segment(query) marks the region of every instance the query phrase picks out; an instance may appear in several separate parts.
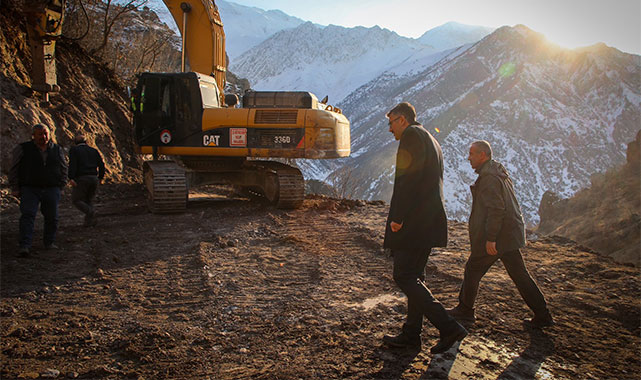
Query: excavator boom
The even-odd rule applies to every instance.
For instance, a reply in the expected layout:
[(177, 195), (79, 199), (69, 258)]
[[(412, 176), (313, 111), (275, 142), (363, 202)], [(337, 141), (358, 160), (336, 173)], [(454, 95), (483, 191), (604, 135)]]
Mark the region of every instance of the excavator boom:
[[(217, 6), (213, 0), (163, 0), (170, 12), (181, 32), (183, 40), (183, 58), (186, 54), (190, 70), (215, 77), (218, 87), (222, 93), (224, 88), (226, 71), (225, 38), (223, 26)], [(182, 71), (185, 71), (184, 57)]]

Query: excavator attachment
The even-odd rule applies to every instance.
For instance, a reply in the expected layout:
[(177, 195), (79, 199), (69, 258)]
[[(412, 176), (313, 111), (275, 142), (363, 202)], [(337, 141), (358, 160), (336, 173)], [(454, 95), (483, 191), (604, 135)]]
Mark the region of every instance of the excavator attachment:
[(62, 27), (65, 4), (65, 0), (26, 0), (25, 4), (26, 10), (25, 12), (27, 20), (27, 32), (32, 54), (32, 90), (44, 93), (47, 101), (49, 92), (55, 92), (59, 91), (59, 87), (57, 83), (55, 55), (55, 46), (57, 39), (62, 35)]

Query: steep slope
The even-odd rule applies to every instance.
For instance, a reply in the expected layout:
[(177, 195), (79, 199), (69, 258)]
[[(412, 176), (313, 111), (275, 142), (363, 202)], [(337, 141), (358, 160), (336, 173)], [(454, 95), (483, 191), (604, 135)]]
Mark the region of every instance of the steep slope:
[(113, 9), (113, 1), (111, 10), (106, 16), (104, 3), (87, 4), (81, 9), (76, 1), (75, 7), (70, 7), (65, 14), (65, 19), (63, 27), (65, 38), (77, 39), (83, 49), (99, 59), (113, 72), (131, 86), (135, 86), (135, 75), (142, 71), (148, 71), (167, 72), (179, 70), (181, 61), (180, 46), (180, 38), (164, 24), (152, 10), (145, 6), (122, 13), (114, 22), (105, 46), (102, 50), (93, 51), (103, 44), (104, 35), (103, 31), (105, 19), (113, 18), (120, 9)]
[(456, 22), (448, 22), (448, 23), (438, 26), (425, 32), (418, 40), (423, 43), (431, 46), (438, 50), (445, 50), (471, 43), (475, 43), (494, 31), (494, 28), (461, 24)]
[(594, 175), (591, 179), (591, 186), (580, 191), (569, 199), (562, 199), (552, 192), (546, 192), (543, 196), (539, 210), (541, 220), (537, 232), (544, 234), (555, 235), (566, 237), (594, 250), (612, 257), (618, 262), (629, 263), (639, 266), (641, 261), (641, 131), (636, 134), (636, 139), (628, 145), (625, 165), (609, 170), (605, 173)]
[(362, 27), (348, 28), (331, 25), (323, 28), (308, 22), (295, 28), (281, 31), (259, 45), (243, 54), (231, 64), (231, 69), (238, 74), (249, 79), (254, 89), (261, 90), (288, 90), (311, 91), (320, 98), (328, 95), (331, 102), (337, 102), (364, 83), (376, 77), (385, 70), (400, 65), (412, 57), (429, 55), (435, 53), (434, 49), (412, 39), (402, 37), (391, 31), (377, 27), (367, 28)]
[(467, 151), (470, 143), (479, 139), (488, 140), (493, 146), (496, 159), (503, 162), (514, 177), (519, 198), (528, 224), (535, 225), (538, 221), (538, 206), (544, 191), (552, 190), (566, 197), (587, 186), (591, 175), (623, 163), (626, 145), (638, 131), (641, 120), (641, 57), (624, 53), (602, 45), (574, 51), (560, 48), (547, 42), (543, 37), (524, 26), (501, 28), (474, 45), (461, 47), (420, 73), (400, 74), (388, 72), (354, 92), (339, 105), (352, 122), (353, 156), (342, 163), (359, 179), (354, 196), (369, 199), (389, 199), (393, 182), (391, 166), (396, 145), (387, 131), (385, 112), (400, 101), (409, 101), (417, 107), (418, 119), (440, 140), (445, 156), (445, 191), (448, 215), (461, 220), (467, 217), (471, 200), (468, 187), (476, 177), (467, 160)]
[(132, 151), (133, 144), (130, 115), (127, 106), (127, 93), (122, 83), (117, 80), (112, 72), (86, 55), (79, 45), (62, 40), (57, 46), (57, 59), (58, 81), (61, 88), (60, 93), (51, 95), (51, 105), (43, 105), (39, 96), (30, 90), (31, 82), (30, 75), (31, 57), (27, 42), (25, 25), (20, 8), (16, 8), (13, 0), (0, 3), (0, 84), (2, 91), (0, 118), (2, 125), (2, 136), (0, 140), (2, 173), (7, 174), (11, 161), (11, 153), (16, 144), (30, 139), (32, 124), (43, 123), (53, 128), (53, 138), (66, 149), (70, 148), (73, 135), (81, 130), (87, 133), (89, 142), (100, 150), (108, 170), (107, 179), (121, 181), (135, 180), (137, 163)]

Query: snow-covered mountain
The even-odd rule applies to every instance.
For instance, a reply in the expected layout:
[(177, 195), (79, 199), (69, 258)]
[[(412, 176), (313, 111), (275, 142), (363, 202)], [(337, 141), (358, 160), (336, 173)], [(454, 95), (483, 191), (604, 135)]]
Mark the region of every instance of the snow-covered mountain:
[(376, 26), (370, 28), (360, 27), (348, 28), (332, 25), (323, 28), (308, 22), (293, 29), (282, 30), (256, 47), (246, 52), (230, 65), (230, 69), (239, 75), (249, 79), (254, 89), (261, 90), (271, 90), (310, 91), (321, 97), (329, 94), (330, 102), (337, 102), (357, 88), (392, 67), (396, 67), (413, 58), (421, 58), (436, 53), (434, 49), (413, 39), (402, 37), (391, 31)]
[(233, 63), (241, 54), (255, 46), (281, 30), (294, 28), (306, 21), (290, 16), (279, 10), (270, 10), (266, 11), (262, 9), (254, 7), (249, 7), (234, 3), (221, 0), (216, 0), (216, 4), (218, 5), (225, 30), (226, 38), (226, 51)]
[(449, 22), (429, 30), (419, 37), (418, 41), (431, 46), (438, 50), (445, 50), (454, 48), (471, 43), (475, 43), (494, 31), (495, 28), (480, 26), (467, 25), (455, 22)]
[(501, 28), (477, 43), (449, 51), (439, 61), (418, 73), (386, 72), (352, 93), (339, 105), (352, 123), (352, 156), (346, 159), (327, 161), (305, 161), (300, 163), (308, 177), (318, 177), (335, 168), (328, 180), (340, 178), (337, 182), (351, 182), (353, 197), (389, 200), (392, 192), (395, 153), (397, 146), (388, 130), (385, 113), (400, 101), (408, 101), (416, 106), (419, 120), (442, 143), (445, 159), (445, 191), (447, 212), (450, 218), (465, 219), (468, 215), (471, 198), (468, 186), (474, 182), (476, 176), (466, 160), (470, 142), (481, 139), (489, 141), (493, 146), (495, 158), (504, 164), (513, 175), (518, 196), (528, 223), (535, 224), (538, 220), (538, 206), (544, 192), (548, 189), (567, 197), (589, 184), (591, 175), (622, 163), (625, 159), (626, 145), (641, 127), (641, 56), (624, 53), (601, 44), (578, 50), (568, 50), (549, 43), (537, 33), (521, 25)]
[[(290, 16), (279, 10), (271, 10), (267, 11), (259, 8), (245, 6), (235, 3), (222, 0), (214, 0), (220, 11), (222, 21), (224, 25), (226, 38), (226, 51), (232, 62), (237, 57), (247, 50), (259, 44), (280, 30), (293, 28), (305, 22), (303, 20)], [(161, 20), (167, 24), (180, 37), (180, 32), (167, 8), (161, 0), (149, 0), (148, 6), (158, 14)]]

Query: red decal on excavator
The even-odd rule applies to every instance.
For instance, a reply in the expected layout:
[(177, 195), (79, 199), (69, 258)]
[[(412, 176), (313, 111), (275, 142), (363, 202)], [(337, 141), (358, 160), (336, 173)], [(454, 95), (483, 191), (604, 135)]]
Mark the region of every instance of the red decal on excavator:
[(230, 139), (230, 146), (235, 147), (246, 147), (247, 145), (247, 129), (245, 128), (231, 128), (229, 129)]

